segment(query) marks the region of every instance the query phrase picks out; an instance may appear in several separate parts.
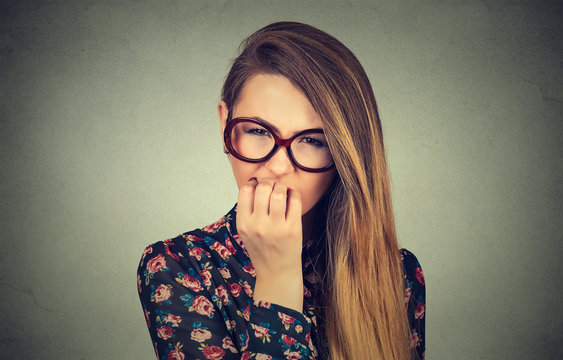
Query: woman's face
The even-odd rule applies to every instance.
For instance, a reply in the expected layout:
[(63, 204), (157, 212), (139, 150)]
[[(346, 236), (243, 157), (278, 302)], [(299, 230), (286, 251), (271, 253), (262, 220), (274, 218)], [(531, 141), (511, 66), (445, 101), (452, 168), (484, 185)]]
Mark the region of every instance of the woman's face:
[[(248, 79), (242, 90), (235, 106), (231, 118), (242, 117), (260, 118), (276, 130), (278, 135), (283, 138), (289, 138), (296, 133), (305, 129), (324, 128), (321, 119), (303, 93), (286, 78), (278, 75), (264, 74), (258, 74)], [(237, 159), (229, 155), (230, 162), (239, 188), (254, 177), (260, 182), (263, 178), (271, 178), (276, 182), (283, 182), (290, 188), (301, 193), (303, 214), (307, 213), (318, 201), (327, 190), (335, 176), (337, 172), (334, 168), (326, 172), (316, 173), (307, 172), (295, 167), (291, 161), (285, 148), (281, 146), (272, 157), (261, 163), (248, 163)], [(218, 106), (218, 110), (221, 123), (221, 135), (224, 131), (228, 112), (225, 102), (221, 101)]]

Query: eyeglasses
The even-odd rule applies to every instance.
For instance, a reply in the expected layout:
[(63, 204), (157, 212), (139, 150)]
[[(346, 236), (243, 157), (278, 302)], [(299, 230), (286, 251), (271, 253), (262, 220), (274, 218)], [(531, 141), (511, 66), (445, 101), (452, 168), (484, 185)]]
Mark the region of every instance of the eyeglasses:
[(322, 129), (312, 129), (304, 130), (287, 139), (282, 139), (266, 124), (255, 119), (243, 117), (237, 117), (228, 123), (224, 131), (224, 141), (228, 151), (231, 155), (240, 160), (251, 163), (256, 163), (265, 161), (272, 157), (280, 146), (286, 148), (291, 161), (297, 168), (309, 172), (326, 172), (335, 166)]

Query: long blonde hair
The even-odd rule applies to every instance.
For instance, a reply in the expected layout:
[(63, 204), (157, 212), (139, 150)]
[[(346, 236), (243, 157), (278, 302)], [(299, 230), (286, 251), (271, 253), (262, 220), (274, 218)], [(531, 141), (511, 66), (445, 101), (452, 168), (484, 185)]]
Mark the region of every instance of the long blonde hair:
[(326, 319), (325, 323), (331, 359), (410, 359), (414, 354), (408, 347), (409, 330), (404, 299), (403, 271), (397, 242), (391, 201), (388, 171), (378, 110), (371, 85), (360, 63), (349, 49), (332, 36), (311, 26), (293, 22), (278, 22), (262, 28), (242, 42), (240, 54), (234, 61), (223, 87), (222, 96), (229, 110), (233, 108), (246, 81), (257, 73), (276, 74), (284, 76), (303, 92), (322, 119), (326, 137), (338, 174), (326, 197), (325, 212), (322, 217), (326, 225), (322, 240), (326, 242), (326, 269), (319, 270), (325, 274), (322, 295)]

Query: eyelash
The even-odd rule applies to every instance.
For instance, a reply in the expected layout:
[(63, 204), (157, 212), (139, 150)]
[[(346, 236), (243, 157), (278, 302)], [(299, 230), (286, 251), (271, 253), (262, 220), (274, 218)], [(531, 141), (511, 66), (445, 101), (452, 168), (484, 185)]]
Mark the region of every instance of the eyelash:
[(317, 139), (309, 137), (305, 137), (300, 140), (306, 140), (308, 144), (310, 144), (317, 147), (323, 147), (327, 145), (323, 143), (323, 142)]
[[(265, 129), (261, 128), (255, 128), (247, 130), (247, 133), (255, 134), (258, 133), (260, 135), (267, 135), (271, 134)], [(259, 133), (262, 131), (264, 133)]]
[[(309, 137), (303, 137), (300, 141), (305, 140), (307, 144), (318, 147), (326, 147), (326, 143), (323, 142), (317, 139)], [(254, 128), (246, 130), (248, 131), (246, 132), (252, 134), (257, 134), (263, 136), (271, 136), (269, 131), (263, 128)]]

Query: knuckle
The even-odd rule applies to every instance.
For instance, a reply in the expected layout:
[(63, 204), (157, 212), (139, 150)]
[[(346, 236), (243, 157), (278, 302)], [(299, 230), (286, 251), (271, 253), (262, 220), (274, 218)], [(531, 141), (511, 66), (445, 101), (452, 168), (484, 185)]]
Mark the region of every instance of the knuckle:
[(290, 199), (291, 203), (295, 205), (300, 204), (301, 202), (301, 198), (296, 196), (291, 196)]
[(274, 199), (279, 200), (283, 200), (285, 198), (285, 194), (281, 192), (277, 191), (276, 191), (272, 193), (271, 197)]
[(249, 193), (253, 191), (254, 187), (252, 185), (248, 184), (245, 184), (241, 186), (240, 191), (245, 193)]
[(254, 230), (254, 234), (255, 233), (257, 237), (262, 238), (264, 238), (266, 235), (266, 230), (265, 228), (261, 226), (257, 226)]
[(238, 217), (240, 218), (237, 218), (236, 225), (238, 232), (246, 232), (247, 225), (245, 221), (242, 220), (242, 217)]
[(257, 185), (256, 190), (257, 191), (261, 193), (266, 192), (271, 190), (271, 185), (263, 183), (261, 183)]

